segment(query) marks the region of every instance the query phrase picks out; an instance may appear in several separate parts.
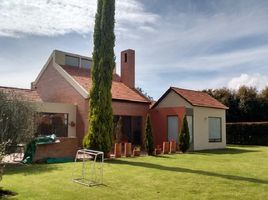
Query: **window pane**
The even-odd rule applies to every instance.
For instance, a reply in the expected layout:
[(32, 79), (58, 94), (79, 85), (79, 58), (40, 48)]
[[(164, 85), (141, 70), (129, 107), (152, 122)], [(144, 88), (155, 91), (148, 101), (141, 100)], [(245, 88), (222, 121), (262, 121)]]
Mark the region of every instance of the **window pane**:
[(81, 67), (83, 68), (90, 69), (91, 61), (86, 59), (81, 59)]
[(178, 134), (179, 130), (178, 125), (178, 117), (176, 116), (168, 116), (168, 139), (169, 141), (174, 140), (177, 142), (178, 142)]
[(38, 120), (38, 124), (37, 135), (49, 135), (54, 134), (58, 137), (67, 137), (68, 135), (68, 114), (62, 113), (41, 113)]
[(194, 142), (193, 141), (193, 116), (187, 116), (187, 121), (189, 130), (190, 138), (190, 143)]
[(65, 64), (71, 66), (79, 67), (79, 58), (77, 57), (70, 56), (66, 55), (65, 58)]
[(213, 117), (207, 119), (209, 119), (209, 141), (221, 141), (221, 118), (211, 118)]

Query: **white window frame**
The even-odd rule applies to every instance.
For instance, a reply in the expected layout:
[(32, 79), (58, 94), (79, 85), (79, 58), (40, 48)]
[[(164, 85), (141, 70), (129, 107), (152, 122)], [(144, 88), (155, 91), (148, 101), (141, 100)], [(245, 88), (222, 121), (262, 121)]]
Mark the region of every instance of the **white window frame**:
[[(210, 143), (217, 142), (222, 142), (222, 118), (220, 117), (208, 117), (208, 139)], [(219, 119), (220, 123), (220, 128), (219, 126), (220, 133), (219, 138), (211, 138), (210, 127), (210, 119)]]

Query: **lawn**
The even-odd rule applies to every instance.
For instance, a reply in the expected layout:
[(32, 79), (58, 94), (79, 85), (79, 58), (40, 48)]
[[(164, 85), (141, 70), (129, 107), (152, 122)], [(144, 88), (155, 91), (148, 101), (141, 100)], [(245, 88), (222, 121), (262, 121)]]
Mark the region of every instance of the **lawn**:
[(71, 175), (74, 163), (58, 164), (47, 164), (27, 166), (7, 167), (5, 173), (4, 179), (1, 183), (2, 189), (15, 191), (18, 195), (10, 199), (39, 199), (37, 200), (47, 199), (51, 200), (56, 199), (77, 199), (81, 200), (86, 199), (161, 199), (180, 199), (184, 200), (191, 199), (196, 199), (200, 200), (205, 199), (234, 199), (239, 200), (268, 199), (268, 147), (254, 146), (230, 146), (224, 150), (204, 151), (185, 154), (179, 154), (156, 157), (145, 157), (111, 160), (106, 162), (104, 166), (104, 181), (105, 185), (92, 187), (88, 187), (80, 185), (71, 181)]

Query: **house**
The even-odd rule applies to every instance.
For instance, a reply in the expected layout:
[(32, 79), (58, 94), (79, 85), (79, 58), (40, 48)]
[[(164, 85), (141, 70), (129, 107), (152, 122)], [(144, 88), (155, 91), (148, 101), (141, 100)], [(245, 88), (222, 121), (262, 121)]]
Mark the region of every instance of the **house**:
[(193, 150), (214, 149), (225, 148), (226, 144), (225, 112), (228, 108), (207, 94), (203, 92), (184, 89), (174, 87), (170, 87), (152, 107), (150, 111), (153, 129), (155, 144), (160, 146), (165, 141), (174, 140), (178, 141), (178, 134), (182, 124), (184, 115), (186, 115), (189, 128), (191, 148)]
[[(195, 150), (219, 148), (224, 148), (226, 144), (225, 121), (225, 111), (227, 107), (205, 93), (172, 87), (154, 104), (145, 96), (135, 89), (135, 51), (129, 49), (121, 52), (121, 76), (119, 76), (114, 69), (111, 93), (112, 93), (112, 105), (115, 125), (120, 119), (122, 126), (122, 133), (117, 140), (124, 142), (130, 142), (134, 145), (138, 145), (143, 146), (145, 126), (147, 115), (151, 114), (154, 135), (155, 145), (162, 145), (163, 141), (173, 140), (178, 140), (178, 133), (181, 127), (183, 116), (187, 115), (191, 138), (191, 149)], [(60, 143), (38, 146), (35, 161), (46, 157), (73, 157), (77, 149), (82, 148), (82, 141), (90, 125), (88, 121), (89, 101), (89, 92), (92, 86), (92, 80), (90, 75), (90, 71), (92, 67), (92, 59), (88, 57), (62, 51), (54, 50), (41, 70), (34, 82), (31, 83), (31, 89), (24, 89), (5, 87), (0, 87), (0, 90), (11, 93), (12, 92), (21, 96), (26, 100), (35, 104), (40, 114), (37, 120), (39, 124), (37, 134), (45, 135), (53, 133), (60, 138)]]

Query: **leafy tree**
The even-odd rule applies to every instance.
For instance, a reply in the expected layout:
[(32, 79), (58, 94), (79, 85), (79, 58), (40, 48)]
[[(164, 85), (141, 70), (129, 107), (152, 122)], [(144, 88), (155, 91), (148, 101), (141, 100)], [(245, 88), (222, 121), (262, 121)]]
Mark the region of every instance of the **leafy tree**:
[(154, 151), (154, 148), (153, 135), (151, 121), (149, 116), (148, 114), (146, 123), (145, 136), (145, 146), (148, 153), (148, 155), (153, 155)]
[(2, 160), (4, 155), (10, 152), (9, 146), (18, 144), (19, 143), (26, 143), (34, 137), (35, 127), (36, 129), (34, 122), (35, 106), (26, 101), (20, 96), (16, 95), (12, 93), (5, 93), (0, 90), (0, 181), (1, 179), (1, 173), (3, 170)]
[(179, 136), (179, 146), (180, 150), (184, 153), (189, 149), (190, 145), (190, 137), (188, 124), (186, 116), (186, 114), (183, 119), (183, 122), (181, 130)]
[(92, 75), (92, 88), (90, 92), (90, 98), (89, 102), (90, 106), (89, 117), (89, 127), (88, 132), (84, 138), (83, 143), (86, 148), (90, 148), (108, 153), (111, 149), (112, 145), (113, 117), (112, 107), (111, 103), (112, 103), (111, 89), (112, 83), (112, 75), (115, 65), (114, 45), (115, 45), (114, 25), (115, 19), (114, 20), (115, 10), (115, 0), (98, 0), (97, 12), (95, 17), (94, 38), (93, 64)]

